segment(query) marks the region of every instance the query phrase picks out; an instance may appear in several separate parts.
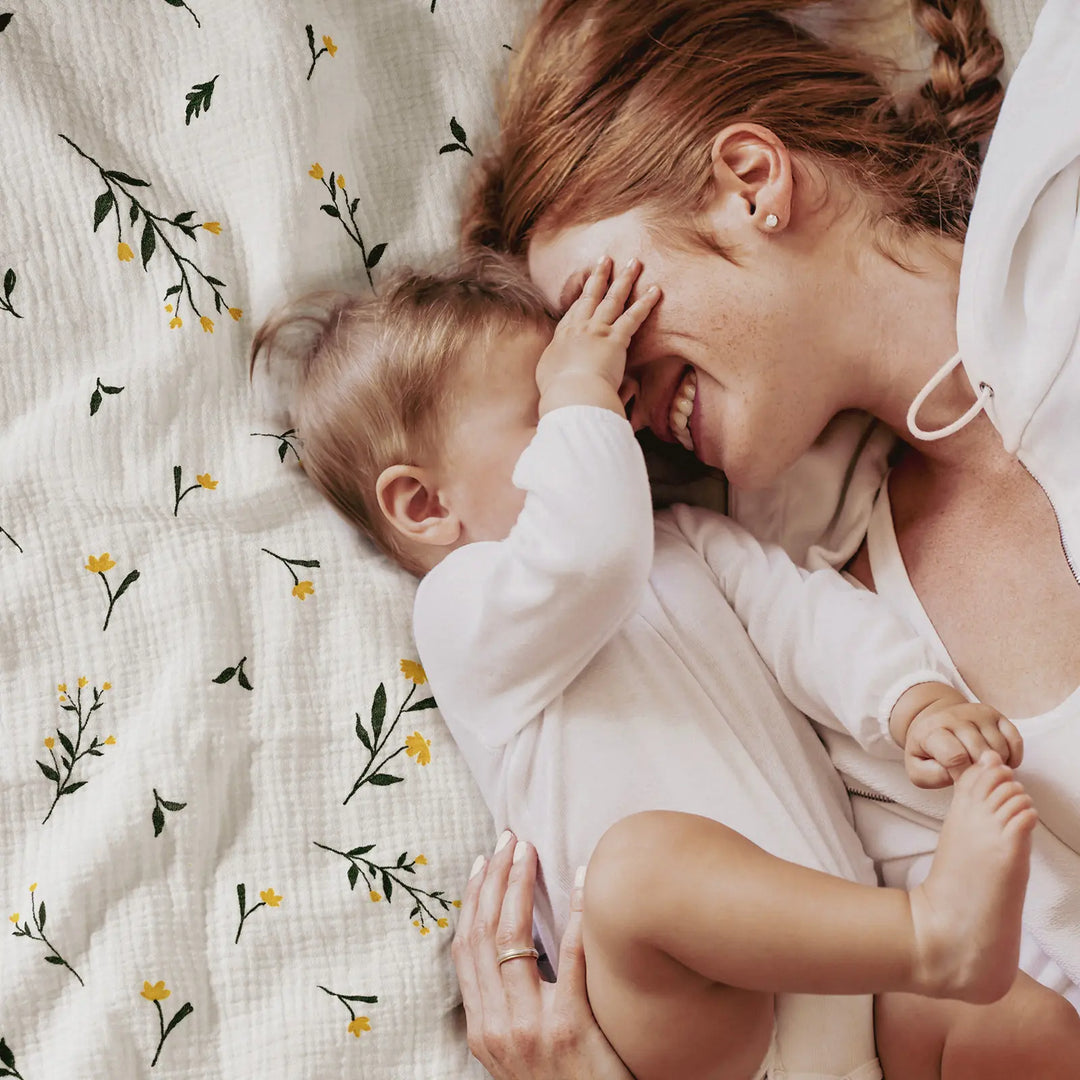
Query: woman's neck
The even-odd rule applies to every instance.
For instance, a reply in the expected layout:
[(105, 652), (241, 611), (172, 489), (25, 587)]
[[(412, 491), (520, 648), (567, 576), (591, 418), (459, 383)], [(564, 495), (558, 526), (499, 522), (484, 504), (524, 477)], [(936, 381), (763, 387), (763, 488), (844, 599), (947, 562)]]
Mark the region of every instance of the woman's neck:
[[(957, 353), (956, 312), (962, 244), (924, 235), (905, 245), (902, 265), (873, 248), (862, 258), (860, 308), (864, 311), (863, 330), (871, 347), (854, 360), (862, 378), (857, 386), (858, 406), (877, 417), (933, 465), (976, 468), (995, 460), (1001, 444), (990, 423), (972, 423), (953, 436), (937, 441), (921, 441), (908, 430), (907, 415), (912, 402), (929, 381)], [(918, 411), (918, 427), (933, 431), (953, 422), (971, 407), (977, 398), (962, 365), (957, 365), (931, 393)]]

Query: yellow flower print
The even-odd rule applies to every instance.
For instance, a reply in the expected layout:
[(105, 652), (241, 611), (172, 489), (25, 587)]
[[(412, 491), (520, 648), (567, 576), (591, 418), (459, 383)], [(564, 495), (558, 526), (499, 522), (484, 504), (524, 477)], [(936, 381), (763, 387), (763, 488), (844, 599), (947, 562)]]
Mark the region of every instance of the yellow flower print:
[(314, 162), (309, 172), (309, 176), (317, 180), (323, 179), (324, 175), (324, 171), (320, 163)]
[(275, 894), (273, 887), (266, 890), (261, 891), (259, 895), (261, 900), (269, 906), (275, 908), (279, 906), (283, 898), (282, 896)]
[(423, 737), (418, 731), (414, 731), (411, 735), (406, 738), (406, 752), (409, 757), (415, 757), (418, 765), (425, 766), (431, 762), (430, 740)]
[(58, 692), (63, 693), (67, 693), (67, 688), (66, 683), (61, 683), (57, 685)]
[(437, 919), (437, 924), (439, 928), (448, 928), (448, 921), (445, 917)]
[(115, 736), (111, 735), (104, 740), (104, 745), (115, 745), (117, 740), (116, 740)]
[(59, 698), (60, 703), (64, 703), (68, 701), (68, 697), (66, 696), (67, 695), (61, 694)]
[(370, 900), (374, 903), (381, 901), (382, 897), (380, 893), (372, 889), (369, 893)]
[(459, 899), (456, 899), (450, 902), (456, 908), (461, 908), (463, 902)]
[(339, 189), (344, 190), (346, 186), (344, 175), (342, 173), (338, 173), (336, 180), (336, 183)]
[(412, 660), (402, 659), (400, 662), (400, 670), (402, 674), (416, 685), (424, 685), (427, 681), (426, 672), (421, 664)]
[(237, 307), (231, 307), (227, 309), (229, 314), (233, 319), (235, 321), (240, 321), (243, 314), (243, 310)]
[(430, 932), (430, 928), (426, 926), (422, 926), (419, 931), (421, 936), (427, 936)]
[(20, 912), (16, 912), (9, 916), (9, 921), (14, 924), (18, 924), (20, 917)]
[(221, 222), (213, 221), (211, 222), (202, 223), (201, 228), (215, 235), (220, 235), (222, 229)]
[(52, 749), (55, 745), (55, 741), (53, 737), (49, 736), (44, 739), (44, 746), (49, 749)]
[(418, 865), (427, 865), (427, 860), (425, 855), (419, 854), (414, 858), (414, 863)]
[(204, 332), (213, 333), (214, 327), (214, 323), (212, 319), (207, 316), (202, 316), (200, 319), (200, 324)]
[(37, 882), (35, 882), (29, 887), (29, 891), (33, 894), (36, 890), (37, 886)]
[(105, 691), (111, 690), (112, 686), (113, 685), (107, 681), (102, 684), (102, 690)]
[(86, 677), (80, 677), (78, 680), (78, 686), (83, 689), (87, 685), (87, 681)]
[(183, 321), (181, 317), (175, 316), (170, 320), (169, 325), (170, 329), (174, 329), (182, 327)]
[(172, 304), (166, 304), (163, 309), (170, 314), (174, 309)]
[(334, 57), (338, 50), (338, 46), (333, 41), (331, 36), (327, 35), (322, 35), (322, 43), (331, 57)]
[(120, 242), (117, 249), (118, 259), (122, 262), (132, 261), (134, 257), (133, 251), (128, 244), (124, 242)]
[(312, 582), (307, 580), (301, 580), (292, 588), (292, 595), (303, 601), (308, 595), (312, 595), (314, 591), (314, 587)]
[(166, 988), (164, 981), (159, 981), (152, 986), (148, 981), (144, 981), (144, 985), (141, 996), (150, 1001), (159, 1001), (164, 1000), (171, 995), (171, 991)]
[(108, 571), (115, 567), (116, 563), (110, 557), (109, 553), (105, 552), (100, 557), (88, 556), (88, 561), (85, 565), (85, 569), (93, 573), (103, 573)]
[(199, 485), (206, 489), (215, 490), (219, 482), (212, 479), (209, 473), (197, 474), (196, 479)]
[(362, 1032), (369, 1032), (371, 1029), (369, 1018), (365, 1016), (361, 1016), (353, 1019), (348, 1025), (348, 1031), (358, 1039)]

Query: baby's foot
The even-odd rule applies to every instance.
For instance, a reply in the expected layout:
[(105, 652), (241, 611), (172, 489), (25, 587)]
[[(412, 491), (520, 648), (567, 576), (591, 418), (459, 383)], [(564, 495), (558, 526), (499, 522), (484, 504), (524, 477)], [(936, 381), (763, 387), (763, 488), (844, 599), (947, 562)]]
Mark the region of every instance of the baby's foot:
[(911, 891), (910, 897), (915, 936), (918, 980), (924, 994), (988, 1004), (1006, 994), (1017, 973), (1022, 910), (1029, 871), (1031, 834), (1038, 818), (1029, 796), (997, 754), (989, 751), (959, 777), (927, 881)]

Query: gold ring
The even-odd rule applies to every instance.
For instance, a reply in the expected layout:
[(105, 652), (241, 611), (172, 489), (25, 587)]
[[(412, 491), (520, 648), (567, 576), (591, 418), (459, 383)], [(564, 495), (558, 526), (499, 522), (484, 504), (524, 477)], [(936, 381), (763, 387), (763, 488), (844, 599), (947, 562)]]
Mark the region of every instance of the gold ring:
[(534, 948), (529, 947), (510, 950), (497, 954), (497, 962), (499, 966), (510, 960), (518, 958), (525, 958), (538, 959), (540, 953)]

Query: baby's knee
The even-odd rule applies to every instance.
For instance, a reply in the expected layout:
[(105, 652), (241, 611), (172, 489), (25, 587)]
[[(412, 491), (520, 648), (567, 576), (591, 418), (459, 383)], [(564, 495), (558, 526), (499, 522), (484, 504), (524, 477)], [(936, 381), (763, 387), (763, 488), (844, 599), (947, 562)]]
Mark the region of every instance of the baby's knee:
[(645, 811), (623, 818), (608, 829), (597, 844), (587, 868), (584, 913), (586, 936), (605, 937), (627, 943), (649, 944), (670, 917), (670, 892), (677, 888), (705, 843), (715, 849), (738, 836), (718, 822), (695, 815), (671, 811)]

